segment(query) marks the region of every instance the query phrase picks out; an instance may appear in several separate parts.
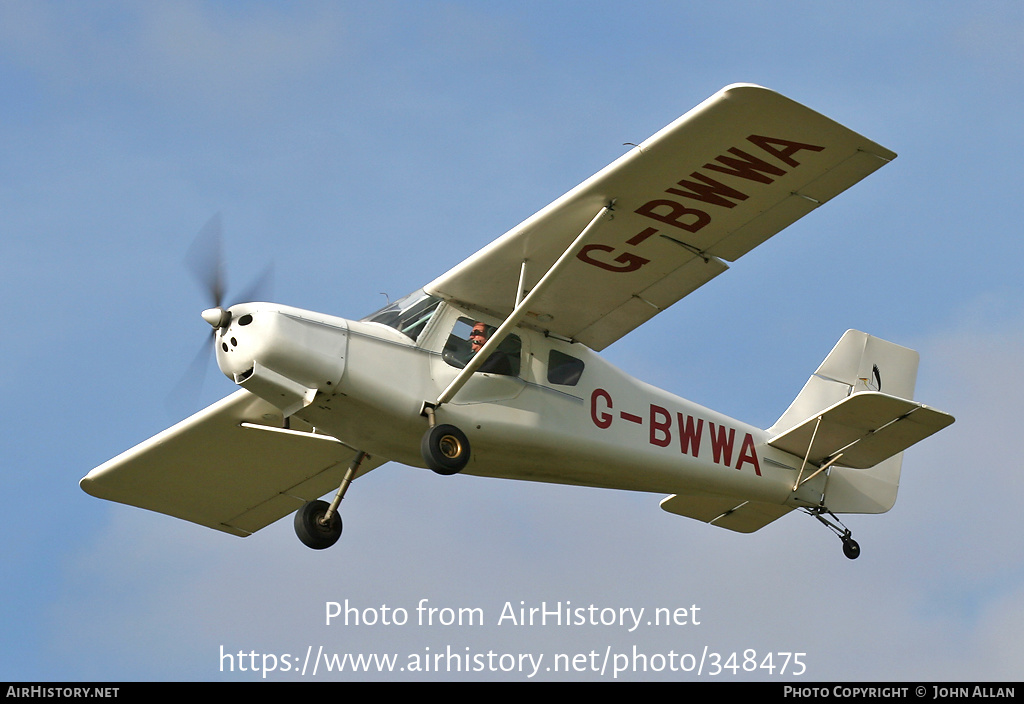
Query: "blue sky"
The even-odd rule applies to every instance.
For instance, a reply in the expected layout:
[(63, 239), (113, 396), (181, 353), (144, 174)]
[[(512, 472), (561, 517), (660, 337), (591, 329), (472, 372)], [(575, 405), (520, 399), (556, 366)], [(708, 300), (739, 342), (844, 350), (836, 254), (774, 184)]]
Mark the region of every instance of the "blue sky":
[[(633, 652), (805, 652), (806, 680), (1019, 680), (1024, 672), (1024, 538), (1017, 527), (1022, 483), (1017, 443), (1024, 335), (1020, 177), (1024, 10), (1014, 2), (716, 3), (525, 2), (85, 3), (9, 1), (0, 4), (0, 194), (2, 458), (7, 506), (2, 516), (1, 680), (259, 679), (259, 673), (221, 672), (220, 652), (435, 652)], [(345, 535), (333, 550), (317, 554), (298, 545), (287, 520), (244, 540), (84, 495), (76, 483), (91, 468), (233, 390), (231, 383), (211, 367), (194, 399), (175, 392), (208, 332), (198, 314), (206, 301), (182, 263), (188, 246), (211, 214), (223, 213), (230, 285), (237, 291), (272, 262), (275, 301), (356, 319), (426, 283), (551, 201), (723, 86), (757, 82), (794, 98), (898, 152), (896, 161), (745, 257), (725, 274), (606, 351), (613, 364), (673, 392), (762, 427), (771, 425), (846, 328), (860, 329), (921, 351), (917, 398), (957, 416), (957, 424), (906, 453), (898, 504), (886, 515), (849, 517), (863, 556), (848, 562), (835, 538), (805, 515), (793, 514), (752, 535), (737, 535), (664, 513), (656, 496), (454, 477), (387, 465), (358, 482), (344, 503)], [(513, 627), (494, 624), (505, 602), (611, 607), (701, 607), (702, 624), (660, 629)], [(347, 600), (362, 607), (479, 606), (489, 623), (472, 627), (326, 626), (325, 602)], [(692, 673), (629, 672), (634, 679), (694, 679)], [(422, 677), (527, 679), (513, 672)]]

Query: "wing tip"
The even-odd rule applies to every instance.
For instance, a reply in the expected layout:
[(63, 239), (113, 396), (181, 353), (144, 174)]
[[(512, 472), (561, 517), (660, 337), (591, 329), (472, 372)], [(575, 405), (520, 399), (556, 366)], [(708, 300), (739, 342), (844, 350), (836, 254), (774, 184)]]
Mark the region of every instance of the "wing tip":
[(94, 478), (91, 471), (89, 474), (82, 478), (79, 482), (79, 487), (86, 493), (97, 498), (101, 498), (96, 492), (96, 486), (95, 476)]

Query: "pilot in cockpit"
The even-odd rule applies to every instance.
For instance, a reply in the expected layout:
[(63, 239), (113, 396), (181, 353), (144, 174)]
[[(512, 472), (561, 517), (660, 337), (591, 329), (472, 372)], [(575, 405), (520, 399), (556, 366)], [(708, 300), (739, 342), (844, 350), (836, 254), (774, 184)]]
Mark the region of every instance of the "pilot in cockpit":
[(481, 322), (476, 322), (473, 327), (469, 337), (470, 345), (472, 354), (475, 355), (481, 349), (488, 339), (487, 330), (487, 326)]
[[(498, 374), (509, 375), (513, 374), (512, 365), (506, 353), (496, 349), (481, 366), (478, 371)], [(481, 322), (475, 322), (469, 336), (471, 355), (478, 353), (487, 341), (489, 337), (488, 326)]]

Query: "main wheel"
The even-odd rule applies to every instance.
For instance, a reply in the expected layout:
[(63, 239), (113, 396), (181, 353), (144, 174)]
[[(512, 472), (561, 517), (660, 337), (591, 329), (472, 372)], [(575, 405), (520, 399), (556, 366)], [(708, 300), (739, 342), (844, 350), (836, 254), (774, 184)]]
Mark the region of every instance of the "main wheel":
[(843, 551), (845, 556), (852, 560), (860, 556), (860, 548), (858, 543), (852, 539), (847, 539), (843, 541)]
[(341, 535), (343, 527), (341, 517), (336, 511), (328, 523), (322, 521), (330, 506), (326, 501), (318, 500), (305, 503), (295, 514), (294, 521), (294, 529), (301, 542), (310, 548), (319, 550), (328, 548), (335, 544)]
[(436, 473), (443, 475), (452, 475), (461, 471), (469, 461), (470, 455), (470, 444), (464, 433), (455, 426), (444, 424), (429, 429), (424, 435), (421, 442), (421, 452), (428, 467)]

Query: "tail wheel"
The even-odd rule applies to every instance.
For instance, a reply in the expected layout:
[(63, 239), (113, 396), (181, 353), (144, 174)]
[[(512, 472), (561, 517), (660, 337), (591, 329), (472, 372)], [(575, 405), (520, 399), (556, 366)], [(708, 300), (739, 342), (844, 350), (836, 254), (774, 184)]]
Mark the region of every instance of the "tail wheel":
[(470, 444), (464, 433), (455, 426), (445, 424), (432, 427), (424, 435), (421, 442), (421, 452), (428, 467), (436, 473), (443, 475), (452, 475), (461, 471), (469, 461), (470, 455)]
[(342, 521), (338, 512), (334, 512), (330, 521), (325, 522), (323, 519), (330, 506), (327, 502), (320, 500), (305, 503), (295, 514), (294, 523), (294, 529), (301, 542), (311, 549), (319, 550), (329, 548), (337, 542), (342, 532)]

